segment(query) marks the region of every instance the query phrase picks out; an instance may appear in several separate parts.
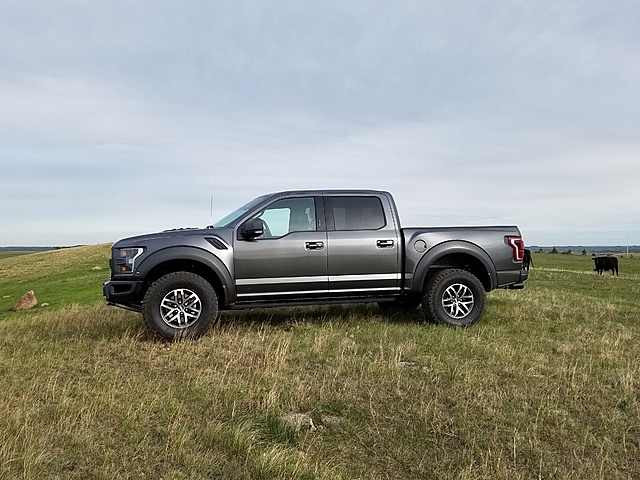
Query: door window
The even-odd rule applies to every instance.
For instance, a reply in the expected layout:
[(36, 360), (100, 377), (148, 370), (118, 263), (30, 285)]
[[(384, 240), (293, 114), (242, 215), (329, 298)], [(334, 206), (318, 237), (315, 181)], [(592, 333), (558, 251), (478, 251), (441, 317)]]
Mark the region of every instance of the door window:
[(315, 231), (317, 223), (316, 220), (315, 201), (313, 197), (301, 197), (297, 198), (290, 198), (277, 201), (271, 204), (256, 216), (262, 220), (264, 224), (264, 234), (257, 239), (272, 238), (278, 238), (293, 232), (306, 231)]
[(378, 230), (386, 225), (383, 208), (379, 198), (375, 197), (355, 196), (357, 197), (341, 196), (336, 196), (331, 198), (335, 229), (344, 231), (355, 230)]

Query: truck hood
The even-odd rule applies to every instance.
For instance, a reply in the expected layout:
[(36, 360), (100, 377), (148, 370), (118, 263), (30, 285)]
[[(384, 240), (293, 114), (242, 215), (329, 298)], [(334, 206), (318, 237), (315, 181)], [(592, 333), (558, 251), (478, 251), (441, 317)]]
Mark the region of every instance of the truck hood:
[(217, 229), (211, 228), (182, 228), (178, 229), (175, 229), (129, 237), (121, 239), (114, 243), (112, 247), (121, 247), (142, 245), (150, 241), (168, 238), (176, 238), (197, 235), (195, 236), (213, 235)]

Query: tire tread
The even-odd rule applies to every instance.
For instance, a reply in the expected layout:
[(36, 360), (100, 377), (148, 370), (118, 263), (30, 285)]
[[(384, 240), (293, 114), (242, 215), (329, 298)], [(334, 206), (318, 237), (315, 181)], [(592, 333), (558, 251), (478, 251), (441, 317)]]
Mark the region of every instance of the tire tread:
[[(456, 327), (468, 327), (478, 322), (483, 316), (486, 304), (486, 296), (484, 288), (478, 278), (469, 271), (461, 269), (452, 268), (439, 271), (428, 280), (425, 287), (422, 302), (423, 310), (426, 321)], [(464, 281), (474, 292), (474, 307), (469, 315), (463, 319), (457, 320), (453, 319), (441, 311), (440, 301), (440, 297), (437, 291), (443, 284), (457, 277), (460, 281)]]
[[(202, 277), (194, 273), (182, 271), (168, 273), (161, 277), (151, 284), (144, 297), (142, 304), (142, 312), (143, 320), (154, 336), (167, 340), (175, 340), (186, 337), (193, 338), (198, 337), (206, 332), (217, 315), (218, 309), (218, 300), (215, 291), (209, 282)], [(209, 300), (210, 304), (211, 314), (201, 316), (195, 324), (183, 330), (171, 329), (169, 327), (162, 329), (163, 323), (161, 319), (154, 321), (154, 302), (157, 302), (162, 295), (163, 290), (173, 284), (186, 283), (191, 283), (201, 289), (205, 297), (202, 301)]]

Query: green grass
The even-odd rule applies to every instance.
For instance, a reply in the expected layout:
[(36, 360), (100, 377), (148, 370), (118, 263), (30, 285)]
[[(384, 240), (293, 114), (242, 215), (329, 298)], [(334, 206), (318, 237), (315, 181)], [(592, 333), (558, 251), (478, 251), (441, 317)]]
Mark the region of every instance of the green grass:
[[(0, 317), (0, 369), (3, 383), (0, 404), (0, 478), (58, 478), (407, 479), (529, 479), (533, 478), (640, 479), (640, 301), (640, 259), (620, 259), (620, 276), (596, 275), (589, 256), (533, 254), (534, 266), (525, 290), (490, 292), (485, 317), (476, 327), (459, 330), (423, 324), (419, 313), (384, 317), (375, 306), (313, 307), (223, 313), (217, 326), (200, 340), (166, 344), (151, 338), (137, 314), (103, 306), (100, 287), (107, 271), (108, 246), (95, 246), (58, 256), (56, 251), (0, 260), (0, 294), (16, 296), (28, 285), (42, 301), (54, 300), (49, 307), (19, 314), (3, 311)], [(307, 413), (321, 429), (298, 431), (283, 420), (283, 415)]]
[(47, 309), (59, 309), (74, 305), (91, 305), (99, 302), (102, 297), (102, 283), (109, 279), (109, 244), (94, 246), (69, 248), (50, 251), (29, 253), (25, 255), (13, 255), (0, 257), (0, 321), (12, 312), (12, 308), (22, 295), (28, 291), (33, 290), (40, 305), (45, 304)]

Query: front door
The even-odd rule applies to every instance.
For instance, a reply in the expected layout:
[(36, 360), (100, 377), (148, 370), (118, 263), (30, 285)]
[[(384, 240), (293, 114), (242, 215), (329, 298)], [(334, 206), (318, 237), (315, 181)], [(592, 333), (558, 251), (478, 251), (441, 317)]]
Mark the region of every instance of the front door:
[(321, 202), (314, 196), (289, 197), (274, 201), (251, 218), (261, 218), (264, 225), (264, 234), (252, 240), (236, 239), (234, 249), (234, 265), (238, 303), (254, 303), (293, 300), (326, 295), (328, 288), (327, 261), (327, 238), (325, 229), (317, 219), (322, 217)]

